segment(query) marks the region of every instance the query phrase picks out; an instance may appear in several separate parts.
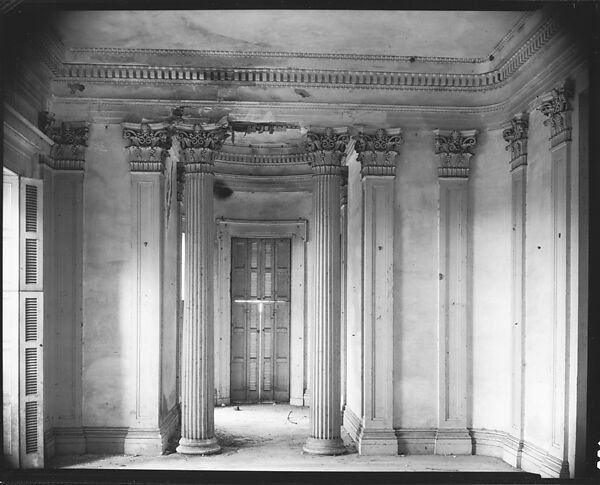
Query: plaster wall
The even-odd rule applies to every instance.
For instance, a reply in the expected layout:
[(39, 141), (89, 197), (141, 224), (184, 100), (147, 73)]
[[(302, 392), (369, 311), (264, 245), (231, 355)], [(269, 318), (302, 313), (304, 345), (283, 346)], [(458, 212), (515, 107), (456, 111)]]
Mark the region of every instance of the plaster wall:
[(84, 179), (83, 216), (83, 426), (129, 426), (135, 423), (134, 391), (135, 385), (133, 351), (132, 293), (131, 228), (131, 177), (120, 125), (92, 123), (90, 127), (88, 146), (86, 153), (86, 170)]
[(396, 180), (394, 256), (394, 428), (431, 428), (437, 426), (437, 419), (438, 305), (438, 273), (437, 269), (438, 221), (438, 204), (439, 192), (437, 176), (437, 161), (433, 151), (433, 136), (431, 132), (406, 130), (397, 168)]
[(539, 111), (533, 111), (530, 115), (530, 122), (528, 144), (527, 210), (526, 231), (526, 260), (525, 355), (526, 361), (525, 384), (525, 407), (524, 440), (546, 449), (550, 448), (552, 415), (552, 320), (551, 310), (553, 273), (551, 175), (551, 158), (549, 148), (549, 128), (543, 125), (543, 117)]
[(180, 297), (179, 293), (178, 248), (180, 239), (179, 206), (177, 201), (176, 170), (176, 158), (172, 156), (167, 159), (166, 164), (167, 179), (172, 180), (172, 186), (168, 183), (165, 192), (164, 236), (163, 285), (163, 300), (161, 324), (161, 334), (160, 413), (161, 417), (170, 411), (177, 402), (177, 367), (178, 309)]
[(507, 430), (510, 405), (510, 366), (511, 236), (511, 177), (509, 167), (510, 154), (506, 150), (501, 130), (486, 130), (478, 134), (478, 142), (472, 159), (469, 180), (469, 211), (468, 234), (469, 256), (468, 265), (469, 275), (467, 317), (467, 417), (467, 427), (501, 430)]
[(347, 400), (347, 407), (358, 417), (362, 416), (362, 187), (360, 171), (360, 163), (354, 157), (348, 166), (348, 198), (347, 207), (348, 219), (347, 266), (346, 335), (347, 382), (346, 386)]

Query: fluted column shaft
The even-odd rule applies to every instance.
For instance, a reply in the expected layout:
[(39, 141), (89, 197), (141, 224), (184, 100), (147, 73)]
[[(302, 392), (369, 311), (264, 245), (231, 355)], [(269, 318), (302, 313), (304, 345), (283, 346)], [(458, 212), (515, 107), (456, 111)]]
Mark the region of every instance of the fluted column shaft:
[(213, 254), (214, 240), (213, 189), (214, 176), (211, 150), (204, 150), (200, 162), (185, 163), (184, 202), (186, 218), (185, 277), (183, 331), (181, 363), (182, 378), (181, 389), (182, 420), (181, 429), (181, 437), (177, 451), (186, 454), (208, 454), (218, 452), (220, 448), (214, 436), (214, 351), (213, 324)]
[(313, 175), (314, 246), (315, 250), (314, 275), (314, 313), (311, 356), (312, 362), (312, 379), (310, 417), (310, 435), (304, 447), (304, 451), (315, 454), (339, 455), (345, 451), (340, 435), (341, 418), (340, 407), (340, 326), (341, 310), (340, 295), (341, 273), (340, 238), (340, 204), (341, 160), (344, 153), (335, 151), (319, 151), (314, 154)]

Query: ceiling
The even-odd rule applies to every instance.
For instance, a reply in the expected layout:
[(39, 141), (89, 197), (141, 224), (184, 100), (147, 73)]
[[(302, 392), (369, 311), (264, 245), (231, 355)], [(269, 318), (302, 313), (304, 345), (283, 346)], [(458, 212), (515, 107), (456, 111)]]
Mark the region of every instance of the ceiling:
[(506, 35), (517, 26), (527, 12), (501, 11), (414, 11), (282, 10), (216, 10), (193, 11), (74, 11), (55, 14), (54, 29), (67, 48), (111, 47), (115, 48), (178, 49), (256, 52), (316, 53), (409, 56), (484, 59), (490, 55)]

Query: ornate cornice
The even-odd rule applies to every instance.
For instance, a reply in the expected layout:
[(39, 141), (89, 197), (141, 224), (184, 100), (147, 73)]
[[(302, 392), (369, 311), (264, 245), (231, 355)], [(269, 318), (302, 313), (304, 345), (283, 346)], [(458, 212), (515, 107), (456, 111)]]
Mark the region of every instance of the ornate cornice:
[(550, 138), (551, 146), (554, 147), (564, 142), (571, 140), (571, 107), (568, 98), (572, 97), (573, 89), (570, 82), (566, 82), (562, 86), (542, 95), (540, 99), (540, 104), (537, 109), (547, 118), (543, 121), (545, 126), (550, 126), (551, 132)]
[[(126, 83), (177, 84), (222, 83), (259, 86), (282, 87), (317, 87), (361, 89), (462, 91), (485, 91), (500, 87), (536, 53), (541, 49), (553, 38), (560, 28), (558, 21), (554, 18), (550, 18), (511, 56), (495, 69), (484, 73), (426, 73), (393, 71), (274, 68), (154, 66), (148, 65), (72, 63), (64, 63), (57, 80), (67, 82), (78, 80), (88, 83)], [(285, 56), (309, 57), (314, 54), (289, 53)], [(218, 57), (218, 51), (190, 51), (212, 53)], [(336, 58), (344, 59), (343, 54)], [(143, 52), (138, 49), (132, 53)]]
[(126, 147), (129, 153), (130, 165), (131, 172), (162, 172), (164, 168), (164, 158), (168, 155), (168, 151), (171, 146), (171, 137), (169, 133), (169, 124), (164, 122), (158, 123), (122, 123), (123, 131), (123, 138), (129, 141), (129, 146)]
[(389, 176), (394, 176), (399, 148), (402, 142), (401, 129), (379, 129), (372, 135), (360, 133), (354, 137), (356, 141), (354, 148), (358, 155), (358, 160), (361, 164), (361, 174), (363, 177), (368, 175)]
[(59, 127), (54, 127), (55, 119), (53, 113), (41, 112), (39, 118), (40, 126), (48, 137), (54, 142), (50, 152), (50, 159), (45, 160), (45, 163), (52, 168), (58, 170), (83, 170), (85, 162), (85, 151), (87, 147), (89, 128), (87, 122), (62, 122)]
[(462, 131), (452, 130), (440, 130), (434, 130), (435, 139), (434, 144), (435, 153), (439, 156), (440, 162), (438, 169), (438, 176), (442, 178), (468, 178), (469, 172), (469, 161), (473, 154), (472, 151), (476, 144), (476, 130), (466, 130)]
[(514, 116), (508, 123), (503, 126), (504, 129), (502, 134), (504, 139), (508, 144), (505, 149), (511, 153), (510, 166), (511, 171), (515, 170), (517, 167), (527, 165), (527, 150), (528, 128), (528, 113), (520, 113)]
[(312, 154), (311, 164), (314, 175), (339, 175), (342, 160), (345, 155), (347, 146), (350, 141), (350, 136), (347, 132), (347, 128), (332, 128), (328, 127), (321, 131), (309, 131), (306, 136), (305, 147), (307, 152)]

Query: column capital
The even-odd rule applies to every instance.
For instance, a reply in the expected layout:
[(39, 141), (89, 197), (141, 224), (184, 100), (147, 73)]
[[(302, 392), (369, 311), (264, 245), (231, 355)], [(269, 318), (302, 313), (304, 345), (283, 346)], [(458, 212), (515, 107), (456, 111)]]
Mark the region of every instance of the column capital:
[(540, 103), (537, 108), (546, 118), (543, 125), (547, 126), (550, 125), (551, 131), (550, 140), (552, 148), (564, 142), (571, 140), (571, 111), (572, 109), (568, 100), (572, 97), (573, 91), (573, 87), (571, 82), (567, 81), (563, 85), (544, 94), (540, 98)]
[(350, 138), (346, 128), (332, 128), (328, 127), (321, 131), (308, 131), (305, 143), (306, 151), (313, 154), (311, 165), (314, 175), (339, 175), (341, 166)]
[(354, 148), (358, 155), (358, 160), (361, 164), (361, 176), (371, 175), (384, 176), (395, 176), (395, 166), (400, 146), (403, 140), (400, 128), (387, 129), (379, 128), (372, 134), (360, 133), (355, 137), (356, 141)]
[(477, 142), (476, 138), (477, 130), (443, 130), (437, 129), (433, 131), (435, 136), (434, 147), (436, 155), (440, 157), (440, 164), (438, 168), (438, 176), (441, 178), (468, 178), (469, 172), (469, 163), (470, 159), (473, 155), (472, 151)]
[(510, 166), (511, 172), (518, 167), (527, 165), (527, 150), (528, 128), (528, 113), (524, 112), (516, 115), (509, 121), (502, 125), (503, 131), (502, 133), (503, 139), (509, 144), (504, 148), (511, 153)]
[(183, 154), (182, 159), (185, 173), (214, 173), (213, 159), (214, 153), (222, 147), (224, 141), (229, 135), (224, 127), (218, 127), (211, 129), (205, 129), (199, 124), (188, 124), (180, 123), (175, 128), (176, 136)]
[(44, 162), (53, 169), (62, 170), (83, 170), (85, 162), (85, 151), (87, 147), (89, 128), (89, 124), (83, 121), (67, 122), (63, 122), (57, 127), (54, 126), (55, 119), (53, 113), (43, 112), (47, 115), (44, 118), (44, 132), (54, 143), (50, 151), (50, 157), (44, 157)]
[(122, 123), (123, 131), (123, 138), (129, 141), (129, 145), (126, 147), (129, 153), (130, 166), (131, 172), (162, 172), (164, 168), (164, 158), (168, 155), (168, 151), (171, 146), (171, 138), (169, 135), (169, 124), (164, 122), (158, 123), (151, 123), (144, 122), (140, 123)]

